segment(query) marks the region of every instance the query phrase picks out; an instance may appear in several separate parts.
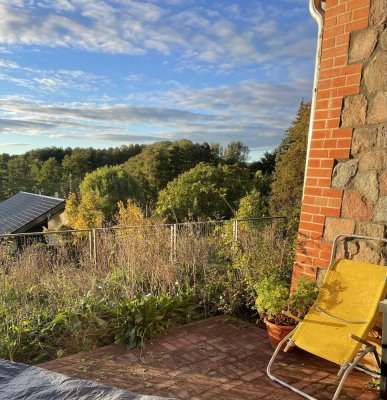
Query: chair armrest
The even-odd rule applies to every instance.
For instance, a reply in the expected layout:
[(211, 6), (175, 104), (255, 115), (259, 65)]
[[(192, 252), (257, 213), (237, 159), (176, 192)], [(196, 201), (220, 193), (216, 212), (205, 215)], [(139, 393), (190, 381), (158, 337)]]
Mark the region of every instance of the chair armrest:
[(348, 320), (346, 320), (328, 313), (316, 305), (314, 307), (316, 310), (317, 311), (329, 318), (333, 319), (340, 322), (351, 324), (366, 324), (369, 322), (367, 321), (358, 321), (352, 320), (354, 321)]
[(303, 321), (299, 318), (295, 316), (289, 312), (285, 311), (282, 311), (282, 314), (298, 322), (302, 322)]

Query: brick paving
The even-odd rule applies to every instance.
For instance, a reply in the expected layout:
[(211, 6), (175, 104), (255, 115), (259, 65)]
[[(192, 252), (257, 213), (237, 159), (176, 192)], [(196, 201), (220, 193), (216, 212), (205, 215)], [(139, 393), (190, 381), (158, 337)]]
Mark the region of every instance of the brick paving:
[[(63, 373), (69, 376), (97, 381), (108, 385), (122, 388), (139, 393), (194, 400), (216, 399), (229, 400), (256, 400), (299, 399), (303, 398), (274, 383), (266, 376), (265, 369), (272, 352), (265, 331), (253, 325), (237, 319), (227, 319), (223, 317), (214, 317), (173, 329), (150, 344), (142, 354), (139, 349), (127, 350), (123, 346), (111, 345), (48, 362), (40, 365), (44, 368)], [(338, 370), (337, 366), (299, 350), (287, 354), (283, 352), (273, 370), (280, 376), (319, 399), (324, 400), (332, 398), (337, 382), (336, 374)], [(368, 387), (370, 377), (360, 372), (354, 372), (350, 376), (340, 398), (350, 400), (373, 400), (378, 398), (378, 392)]]

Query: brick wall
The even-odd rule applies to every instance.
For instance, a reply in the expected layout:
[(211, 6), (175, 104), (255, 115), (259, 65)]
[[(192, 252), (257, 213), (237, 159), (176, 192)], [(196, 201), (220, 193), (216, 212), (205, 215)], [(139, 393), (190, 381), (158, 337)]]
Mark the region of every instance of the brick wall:
[[(311, 280), (317, 278), (320, 272), (328, 267), (333, 239), (337, 233), (353, 233), (384, 234), (387, 217), (381, 210), (376, 218), (377, 210), (387, 206), (387, 197), (384, 197), (383, 186), (387, 186), (387, 83), (383, 87), (387, 74), (387, 0), (327, 0), (326, 5), (316, 108), (309, 158), (307, 162), (305, 188), (300, 220), (297, 250), (293, 273), (293, 286), (301, 276), (306, 276)], [(338, 256), (369, 258), (373, 248), (362, 248), (360, 243), (343, 243)], [(384, 262), (382, 255), (374, 261)]]

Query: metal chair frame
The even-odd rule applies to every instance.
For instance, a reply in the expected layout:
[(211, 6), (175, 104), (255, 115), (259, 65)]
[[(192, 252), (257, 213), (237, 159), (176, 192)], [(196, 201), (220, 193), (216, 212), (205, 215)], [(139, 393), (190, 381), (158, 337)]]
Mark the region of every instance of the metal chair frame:
[[(363, 359), (365, 355), (372, 352), (376, 359), (377, 363), (380, 369), (381, 364), (379, 356), (374, 345), (354, 335), (350, 335), (352, 339), (356, 340), (366, 346), (358, 353), (351, 363), (344, 363), (337, 374), (340, 380), (332, 400), (337, 400), (348, 376), (353, 369), (356, 368), (358, 363)], [(295, 387), (281, 379), (277, 377), (272, 373), (271, 369), (278, 354), (285, 343), (287, 343), (284, 349), (285, 352), (294, 345), (292, 338), (297, 328), (297, 327), (282, 339), (276, 348), (267, 366), (267, 374), (270, 379), (300, 395), (310, 400), (317, 400), (316, 398)], [(334, 238), (331, 255), (329, 269), (333, 268), (337, 244), (340, 238), (345, 238), (367, 240), (372, 240), (387, 243), (387, 238), (379, 238), (357, 235), (339, 234)], [(349, 321), (341, 319), (332, 315), (328, 315), (330, 318), (351, 324), (357, 324), (361, 321)], [(300, 322), (300, 318), (293, 318), (299, 322)], [(363, 372), (368, 373), (368, 371), (361, 369)], [(374, 372), (369, 375), (375, 376)], [(291, 316), (287, 312), (286, 316)]]

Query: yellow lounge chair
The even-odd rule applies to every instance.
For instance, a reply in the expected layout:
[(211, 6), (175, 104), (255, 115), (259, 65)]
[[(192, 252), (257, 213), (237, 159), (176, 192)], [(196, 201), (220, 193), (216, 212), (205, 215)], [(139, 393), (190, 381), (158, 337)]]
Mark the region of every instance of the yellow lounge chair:
[[(375, 346), (365, 341), (371, 329), (377, 315), (379, 302), (385, 298), (387, 289), (387, 267), (356, 260), (340, 260), (330, 267), (327, 271), (317, 299), (303, 320), (295, 319), (299, 321), (298, 326), (282, 340), (276, 349), (267, 367), (267, 374), (274, 381), (311, 400), (315, 400), (315, 398), (274, 376), (270, 370), (282, 346), (288, 341), (284, 350), (287, 351), (291, 346), (295, 346), (339, 365), (340, 369), (338, 375), (341, 379), (334, 395), (333, 400), (337, 399), (348, 375), (368, 352), (373, 352), (380, 368), (380, 361)], [(360, 351), (362, 344), (364, 348)], [(366, 238), (372, 240), (376, 238)]]

